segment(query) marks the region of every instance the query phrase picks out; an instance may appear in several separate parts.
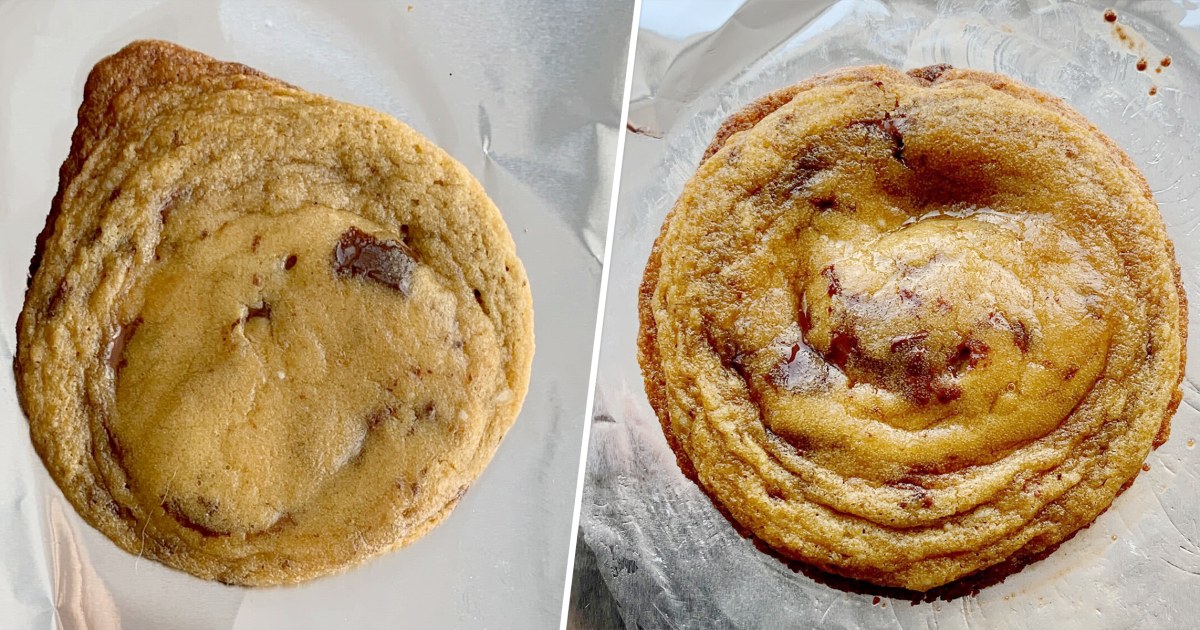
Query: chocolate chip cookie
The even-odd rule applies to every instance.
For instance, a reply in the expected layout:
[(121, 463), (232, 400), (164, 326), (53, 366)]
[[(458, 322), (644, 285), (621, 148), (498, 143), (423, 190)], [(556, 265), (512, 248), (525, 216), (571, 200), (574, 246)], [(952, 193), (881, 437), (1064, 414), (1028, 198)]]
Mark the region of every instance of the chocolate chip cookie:
[(239, 64), (225, 63), (165, 42), (139, 40), (97, 64), (88, 77), (78, 122), (46, 227), (39, 240), (18, 330), (16, 379), (34, 445), (55, 481), (83, 518), (125, 549), (207, 579), (250, 586), (294, 582), (339, 570), (415, 540), (445, 518), (488, 463), (520, 408), (528, 386), (533, 346), (531, 297), (525, 273), (499, 211), (465, 168), (406, 125), (384, 114), (305, 92)]
[(1004, 562), (1016, 567), (1049, 551), (1094, 520), (1137, 475), (1150, 449), (1165, 440), (1178, 403), (1185, 357), (1186, 301), (1171, 243), (1148, 185), (1127, 155), (1093, 125), (1061, 101), (1000, 75), (938, 66), (905, 72), (879, 66), (842, 69), (770, 94), (727, 120), (667, 218), (646, 268), (640, 296), (640, 357), (647, 393), (682, 468), (737, 526), (782, 554), (838, 575), (923, 592)]

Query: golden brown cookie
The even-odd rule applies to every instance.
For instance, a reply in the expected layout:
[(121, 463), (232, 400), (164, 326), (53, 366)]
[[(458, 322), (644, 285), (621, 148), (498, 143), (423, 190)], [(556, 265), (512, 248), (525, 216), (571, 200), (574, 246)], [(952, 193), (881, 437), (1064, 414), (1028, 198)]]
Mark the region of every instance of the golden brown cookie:
[(1135, 477), (1150, 449), (1165, 440), (1181, 397), (1187, 305), (1172, 247), (1148, 185), (1125, 153), (1065, 103), (999, 75), (940, 66), (902, 72), (879, 66), (842, 69), (768, 95), (727, 120), (665, 222), (647, 266), (641, 291), (639, 356), (649, 397), (682, 468), (736, 524), (782, 554), (839, 575), (922, 592), (993, 566), (1036, 558), (1093, 521)]
[(237, 64), (223, 63), (168, 43), (142, 40), (99, 62), (89, 76), (69, 157), (61, 169), (59, 190), (32, 264), (31, 281), (18, 326), (17, 383), (35, 447), (63, 492), (85, 519), (125, 549), (201, 577), (250, 586), (294, 582), (341, 569), (417, 539), (445, 517), (491, 458), (519, 411), (528, 386), (533, 344), (531, 298), (525, 274), (500, 213), (465, 168), (406, 125), (386, 115), (307, 93)]

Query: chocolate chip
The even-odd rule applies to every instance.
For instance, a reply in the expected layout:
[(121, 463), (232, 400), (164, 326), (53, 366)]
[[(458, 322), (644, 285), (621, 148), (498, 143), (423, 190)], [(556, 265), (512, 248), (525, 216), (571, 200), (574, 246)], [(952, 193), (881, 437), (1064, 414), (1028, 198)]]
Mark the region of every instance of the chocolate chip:
[(920, 331), (916, 333), (895, 337), (891, 340), (890, 351), (894, 353), (913, 345), (917, 344), (925, 339), (930, 335), (929, 331)]
[(939, 402), (945, 404), (958, 399), (962, 396), (962, 389), (958, 385), (951, 383), (945, 383), (938, 381), (933, 381), (931, 389)]
[(828, 282), (828, 296), (832, 297), (839, 294), (841, 290), (840, 282), (833, 264), (822, 269), (821, 274)]
[(930, 82), (937, 80), (942, 74), (954, 68), (949, 64), (936, 64), (910, 70), (906, 73), (910, 76)]
[(380, 239), (355, 227), (352, 227), (342, 234), (334, 249), (332, 258), (333, 268), (336, 274), (342, 277), (359, 276), (390, 287), (408, 296), (416, 263), (406, 246), (401, 243), (386, 239)]
[(830, 346), (826, 358), (830, 363), (836, 366), (844, 372), (851, 355), (857, 351), (857, 337), (852, 333), (847, 331), (835, 330), (831, 336)]
[(763, 185), (758, 186), (748, 191), (752, 195), (756, 195), (761, 192), (765, 193), (770, 200), (769, 206), (772, 210), (783, 207), (793, 197), (803, 191), (811, 180), (818, 174), (829, 167), (825, 162), (825, 158), (812, 150), (807, 150), (794, 158), (779, 175)]
[(119, 325), (110, 338), (106, 353), (106, 363), (114, 372), (118, 372), (127, 364), (123, 355), (126, 345), (142, 322), (140, 317), (131, 322), (123, 325)]
[(903, 163), (904, 161), (904, 140), (900, 128), (895, 121), (890, 115), (885, 113), (885, 117), (881, 124), (882, 130), (890, 136), (895, 146), (892, 153), (893, 158)]
[(1014, 338), (1014, 343), (1022, 353), (1026, 353), (1028, 351), (1030, 339), (1030, 335), (1026, 327), (1023, 322), (1018, 320), (1013, 326), (1012, 331)]
[(961, 375), (968, 368), (973, 368), (985, 358), (990, 349), (985, 342), (972, 338), (968, 338), (960, 343), (955, 352), (949, 359), (947, 363), (947, 369), (955, 376)]
[(293, 254), (287, 257), (284, 264), (284, 270), (291, 270), (297, 263), (298, 259), (297, 255)]
[(921, 504), (922, 507), (929, 508), (933, 506), (933, 499), (931, 494), (928, 489), (920, 485), (906, 481), (900, 481), (898, 482), (887, 482), (886, 485), (902, 490), (910, 492), (910, 499)]
[(1019, 320), (1014, 321), (1010, 320), (1001, 312), (993, 312), (989, 314), (988, 323), (996, 328), (1009, 331), (1013, 336), (1014, 345), (1024, 354), (1028, 351), (1031, 339), (1031, 334), (1023, 322)]
[(260, 304), (249, 306), (243, 321), (247, 321), (256, 318), (260, 317), (270, 320), (272, 312), (270, 304), (263, 300)]
[(251, 245), (251, 252), (255, 254), (258, 250), (262, 237), (260, 234), (255, 234), (252, 240)]
[(59, 313), (62, 303), (70, 293), (71, 287), (64, 278), (58, 285), (54, 292), (50, 297), (43, 311), (44, 319), (52, 319)]
[(768, 382), (792, 392), (805, 393), (820, 390), (829, 386), (829, 367), (815, 351), (801, 338), (788, 347), (785, 343), (779, 347), (783, 354), (782, 360), (765, 376)]
[[(182, 526), (197, 532), (205, 537), (220, 537), (230, 535), (226, 532), (221, 532), (210, 528), (192, 519), (174, 499), (164, 499), (160, 504), (165, 513)], [(213, 502), (201, 498), (196, 501), (202, 505), (213, 505)]]

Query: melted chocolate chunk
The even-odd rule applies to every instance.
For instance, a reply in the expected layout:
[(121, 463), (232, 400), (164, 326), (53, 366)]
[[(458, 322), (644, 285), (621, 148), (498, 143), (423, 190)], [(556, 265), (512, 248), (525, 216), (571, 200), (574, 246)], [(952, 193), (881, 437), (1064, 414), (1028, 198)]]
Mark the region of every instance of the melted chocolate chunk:
[(949, 64), (938, 64), (910, 70), (906, 73), (910, 76), (930, 82), (936, 81), (942, 74), (954, 68)]
[(858, 339), (853, 333), (845, 331), (835, 330), (831, 336), (830, 347), (826, 357), (829, 362), (844, 372), (851, 356), (858, 352)]
[(836, 199), (829, 197), (819, 198), (813, 200), (813, 203), (819, 211), (829, 211), (835, 208), (836, 204)]
[(243, 321), (247, 321), (254, 318), (260, 317), (270, 320), (272, 311), (270, 304), (263, 300), (260, 304), (248, 307), (247, 313)]
[[(228, 536), (230, 533), (214, 530), (202, 524), (196, 522), (172, 499), (164, 499), (160, 505), (166, 514), (182, 526), (188, 529), (195, 531), (205, 537), (219, 537)], [(215, 503), (201, 498), (197, 500), (205, 508), (207, 513), (211, 516), (215, 511)], [(213, 506), (212, 511), (208, 511), (208, 506)]]
[(901, 351), (908, 347), (918, 344), (929, 336), (929, 331), (922, 331), (912, 334), (895, 337), (891, 340), (890, 351), (895, 352)]
[(988, 323), (994, 327), (1003, 330), (1009, 331), (1013, 336), (1014, 345), (1023, 353), (1027, 353), (1030, 345), (1031, 335), (1029, 331), (1023, 322), (1019, 320), (1014, 321), (1007, 318), (1003, 313), (997, 312), (992, 312), (988, 318)]
[(126, 364), (124, 356), (124, 350), (128, 342), (132, 337), (142, 322), (140, 317), (131, 322), (118, 326), (111, 337), (107, 349), (106, 364), (115, 372), (119, 372)]
[(904, 155), (904, 141), (901, 126), (905, 117), (902, 113), (894, 119), (890, 112), (885, 112), (883, 118), (862, 120), (851, 123), (851, 126), (861, 126), (874, 131), (876, 133), (884, 135), (891, 140), (894, 146), (891, 157), (905, 164)]
[(788, 201), (802, 192), (816, 175), (829, 167), (820, 156), (809, 150), (799, 155), (789, 163), (787, 167), (776, 177), (767, 182), (762, 186), (749, 191), (752, 196), (764, 192), (771, 201), (770, 208), (777, 209), (783, 207)]
[(947, 369), (955, 376), (962, 374), (968, 368), (973, 368), (985, 358), (990, 349), (988, 345), (982, 341), (972, 338), (968, 338), (959, 344), (954, 355), (950, 357), (947, 363)]
[(818, 353), (801, 340), (780, 348), (786, 356), (767, 375), (767, 380), (773, 384), (789, 391), (802, 393), (818, 391), (829, 386), (829, 368)]
[(840, 281), (836, 273), (834, 266), (830, 265), (822, 269), (821, 274), (828, 282), (828, 296), (832, 297), (841, 293), (841, 288)]
[(903, 154), (904, 148), (904, 139), (901, 130), (896, 121), (886, 112), (885, 117), (880, 123), (879, 127), (890, 137), (895, 147), (892, 154), (893, 158), (901, 162), (905, 162)]
[(413, 274), (416, 264), (408, 248), (400, 242), (384, 239), (380, 239), (355, 227), (351, 227), (343, 233), (334, 248), (332, 262), (335, 273), (341, 277), (360, 276), (395, 289), (405, 296), (409, 294)]
[[(912, 482), (903, 480), (895, 482), (887, 482), (887, 485), (902, 490), (910, 492), (912, 501), (918, 503), (925, 508), (930, 508), (933, 504), (933, 499), (931, 494), (927, 488)], [(908, 506), (902, 504), (903, 508)]]
[(390, 406), (386, 405), (367, 416), (367, 430), (373, 430), (379, 427), (384, 422), (392, 417), (394, 412)]
[(56, 289), (49, 299), (43, 311), (44, 315), (44, 319), (52, 319), (59, 313), (62, 303), (70, 294), (71, 287), (64, 278), (58, 285)]

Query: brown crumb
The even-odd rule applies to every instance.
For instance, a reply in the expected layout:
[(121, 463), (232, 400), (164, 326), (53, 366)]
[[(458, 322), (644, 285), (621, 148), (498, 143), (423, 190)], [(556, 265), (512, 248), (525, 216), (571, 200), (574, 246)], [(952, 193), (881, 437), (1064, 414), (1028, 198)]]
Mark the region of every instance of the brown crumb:
[(1146, 59), (1143, 58), (1138, 60), (1136, 67), (1138, 71), (1144, 71), (1148, 68), (1148, 63)]
[(1108, 22), (1117, 22), (1117, 16), (1116, 12), (1112, 9), (1107, 9), (1104, 13), (1104, 19)]

